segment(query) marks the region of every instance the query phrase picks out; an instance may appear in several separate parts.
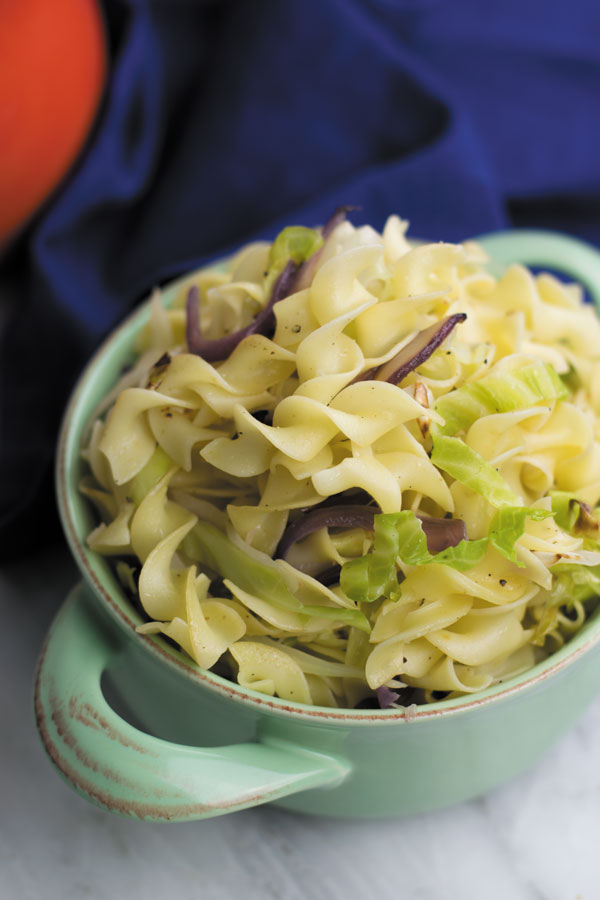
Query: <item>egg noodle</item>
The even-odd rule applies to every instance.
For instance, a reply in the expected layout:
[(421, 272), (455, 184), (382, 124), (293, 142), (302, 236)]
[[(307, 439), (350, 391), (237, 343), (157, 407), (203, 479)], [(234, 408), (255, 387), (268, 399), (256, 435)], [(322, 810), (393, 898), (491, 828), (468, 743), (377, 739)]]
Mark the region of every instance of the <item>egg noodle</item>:
[[(513, 264), (499, 280), (487, 272), (485, 252), (475, 243), (411, 245), (405, 237), (406, 223), (392, 215), (381, 233), (342, 221), (329, 231), (286, 228), (273, 243), (248, 244), (226, 265), (190, 274), (170, 309), (155, 291), (149, 321), (138, 336), (137, 357), (95, 416), (83, 451), (90, 470), (80, 485), (102, 519), (87, 540), (94, 551), (115, 558), (117, 575), (141, 604), (148, 620), (137, 631), (172, 638), (201, 668), (212, 669), (248, 688), (288, 700), (323, 706), (405, 705), (478, 691), (524, 671), (556, 649), (584, 624), (600, 592), (600, 551), (596, 505), (600, 498), (600, 323), (576, 286)], [(190, 351), (190, 303), (195, 303), (205, 345), (233, 334), (231, 353), (216, 361)], [(274, 321), (265, 334), (252, 333), (252, 323), (264, 312), (287, 264), (297, 276), (292, 291), (273, 305)]]

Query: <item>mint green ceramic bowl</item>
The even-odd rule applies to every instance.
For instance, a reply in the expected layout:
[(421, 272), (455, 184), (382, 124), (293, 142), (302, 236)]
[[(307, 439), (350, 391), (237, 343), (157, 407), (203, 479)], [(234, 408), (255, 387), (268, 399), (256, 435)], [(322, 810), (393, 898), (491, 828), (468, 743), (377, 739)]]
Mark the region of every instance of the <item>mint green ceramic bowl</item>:
[[(108, 810), (143, 819), (178, 821), (212, 816), (268, 802), (302, 812), (342, 816), (392, 816), (434, 809), (478, 795), (526, 769), (571, 726), (600, 688), (600, 614), (595, 614), (574, 639), (550, 658), (519, 677), (477, 694), (420, 707), (412, 719), (401, 711), (335, 710), (294, 704), (253, 692), (202, 669), (161, 639), (135, 633), (139, 618), (104, 559), (89, 551), (84, 540), (94, 524), (88, 504), (76, 489), (82, 467), (79, 453), (82, 431), (97, 403), (109, 389), (132, 354), (134, 338), (149, 316), (147, 304), (138, 309), (102, 346), (84, 372), (71, 399), (63, 425), (58, 454), (57, 485), (60, 510), (68, 542), (83, 576), (54, 621), (40, 658), (35, 695), (37, 726), (51, 761), (78, 792)], [(565, 235), (514, 230), (481, 238), (497, 270), (514, 261), (560, 269), (582, 282), (600, 307), (600, 253)], [(185, 289), (189, 278), (174, 283), (165, 293), (171, 301)]]

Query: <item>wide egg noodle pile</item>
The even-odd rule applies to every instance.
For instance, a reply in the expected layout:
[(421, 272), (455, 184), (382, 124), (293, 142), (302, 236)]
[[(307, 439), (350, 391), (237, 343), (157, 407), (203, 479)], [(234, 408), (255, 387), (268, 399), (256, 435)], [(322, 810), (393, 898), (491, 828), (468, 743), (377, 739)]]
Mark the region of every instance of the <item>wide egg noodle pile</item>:
[[(381, 235), (368, 226), (337, 225), (316, 259), (311, 284), (275, 304), (275, 335), (250, 334), (223, 362), (211, 363), (186, 351), (184, 303), (189, 284), (199, 287), (203, 333), (214, 339), (248, 325), (267, 301), (265, 280), (270, 244), (251, 244), (240, 251), (226, 272), (212, 268), (190, 276), (175, 305), (167, 310), (156, 292), (149, 322), (138, 338), (138, 358), (95, 415), (84, 452), (90, 471), (80, 486), (97, 510), (102, 523), (88, 536), (91, 549), (116, 559), (121, 580), (136, 592), (149, 620), (138, 631), (163, 634), (176, 641), (199, 666), (225, 673), (245, 687), (310, 705), (353, 707), (387, 687), (419, 702), (477, 691), (521, 672), (561, 644), (582, 625), (597, 592), (597, 522), (590, 510), (600, 499), (600, 324), (576, 287), (513, 265), (499, 281), (486, 272), (484, 252), (474, 243), (410, 245), (405, 236), (406, 223), (393, 216)], [(531, 510), (511, 551), (501, 552), (492, 541), (476, 564), (461, 569), (434, 559), (422, 564), (409, 564), (398, 550), (392, 588), (368, 602), (314, 576), (331, 566), (348, 567), (373, 553), (374, 533), (363, 528), (321, 528), (293, 545), (286, 559), (272, 559), (286, 526), (325, 500), (365, 496), (386, 515), (402, 511), (463, 519), (470, 542), (486, 538), (498, 509), (524, 506)], [(391, 359), (421, 331), (457, 312), (468, 316), (434, 353), (398, 385), (355, 378)], [(587, 511), (587, 532), (572, 511)], [(561, 389), (539, 388), (546, 375)]]

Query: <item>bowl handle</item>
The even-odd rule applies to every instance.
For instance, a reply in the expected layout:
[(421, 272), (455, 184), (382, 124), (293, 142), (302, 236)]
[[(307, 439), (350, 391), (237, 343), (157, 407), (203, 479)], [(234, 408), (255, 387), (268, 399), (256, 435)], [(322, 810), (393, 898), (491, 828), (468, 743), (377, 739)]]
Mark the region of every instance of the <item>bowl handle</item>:
[(266, 736), (255, 743), (243, 743), (222, 747), (200, 748), (172, 743), (143, 733), (122, 719), (108, 704), (99, 685), (103, 671), (124, 648), (114, 633), (93, 609), (82, 584), (71, 592), (51, 628), (38, 665), (35, 694), (35, 709), (39, 733), (52, 762), (78, 792), (108, 810), (141, 819), (159, 821), (182, 821), (214, 816), (264, 803), (306, 789), (340, 783), (351, 769), (347, 761)]
[(547, 267), (552, 270), (562, 272), (582, 283), (587, 290), (597, 308), (600, 309), (600, 252), (590, 244), (570, 236), (556, 232), (521, 229), (514, 229), (506, 231), (493, 233), (476, 238), (493, 260), (491, 269), (498, 275), (508, 264), (519, 263), (530, 266)]

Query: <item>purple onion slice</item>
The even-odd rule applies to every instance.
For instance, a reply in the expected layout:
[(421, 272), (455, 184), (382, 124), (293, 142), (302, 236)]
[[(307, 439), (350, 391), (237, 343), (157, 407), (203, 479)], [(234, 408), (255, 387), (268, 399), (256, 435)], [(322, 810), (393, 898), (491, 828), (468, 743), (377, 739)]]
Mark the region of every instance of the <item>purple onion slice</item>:
[(569, 504), (571, 508), (575, 504), (579, 505), (579, 511), (577, 519), (574, 526), (574, 531), (579, 534), (583, 534), (590, 536), (597, 537), (600, 526), (598, 520), (594, 515), (591, 506), (584, 502), (573, 498)]
[(381, 367), (377, 366), (364, 371), (353, 378), (350, 384), (354, 384), (360, 382), (374, 379), (378, 372)]
[(349, 212), (360, 209), (360, 207), (352, 205), (342, 205), (335, 210), (322, 229), (322, 237), (325, 242), (338, 225), (345, 221)]
[[(355, 505), (349, 504), (334, 506), (320, 506), (305, 513), (290, 525), (286, 529), (280, 540), (275, 552), (275, 557), (285, 558), (290, 548), (298, 541), (324, 527), (351, 528), (362, 528), (369, 531), (374, 530), (374, 516), (380, 513), (378, 506)], [(467, 539), (465, 524), (461, 519), (450, 519), (430, 517), (418, 515), (425, 535), (429, 552), (434, 554)]]
[(381, 709), (386, 709), (393, 708), (394, 704), (398, 701), (400, 694), (385, 686), (381, 686), (376, 690), (377, 700)]
[[(408, 374), (428, 360), (434, 352), (452, 332), (456, 325), (466, 320), (466, 314), (458, 313), (445, 318), (440, 322), (435, 323), (422, 331), (390, 360), (379, 367), (373, 376), (375, 380), (385, 381), (398, 385)], [(363, 375), (360, 380), (365, 380)]]
[(247, 326), (221, 338), (213, 339), (202, 337), (199, 312), (199, 293), (196, 285), (189, 289), (186, 305), (186, 335), (189, 352), (196, 354), (210, 362), (226, 359), (243, 339), (252, 334), (266, 334), (274, 327), (273, 305), (294, 292), (298, 266), (294, 261), (290, 259), (274, 283), (270, 299), (254, 320)]
[(298, 272), (298, 276), (295, 288), (296, 291), (308, 288), (311, 284), (316, 270), (317, 264), (323, 252), (327, 240), (338, 225), (346, 220), (348, 212), (360, 208), (352, 205), (345, 205), (337, 208), (323, 227), (321, 233), (324, 243), (312, 256), (301, 264)]
[(458, 545), (463, 540), (467, 540), (467, 536), (465, 524), (462, 519), (450, 519), (430, 517), (425, 517), (418, 515), (427, 540), (427, 545), (428, 551), (432, 554), (436, 554), (450, 547)]
[(324, 527), (353, 528), (362, 528), (373, 531), (375, 514), (379, 513), (379, 508), (360, 505), (343, 505), (341, 506), (318, 507), (300, 517), (286, 529), (280, 540), (275, 552), (275, 557), (285, 557), (292, 545), (303, 538)]
[(339, 564), (334, 564), (315, 574), (313, 577), (322, 584), (328, 587), (339, 583), (341, 567)]

